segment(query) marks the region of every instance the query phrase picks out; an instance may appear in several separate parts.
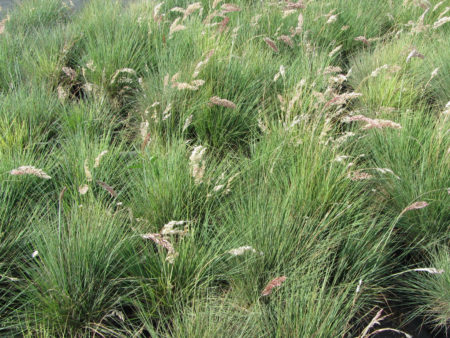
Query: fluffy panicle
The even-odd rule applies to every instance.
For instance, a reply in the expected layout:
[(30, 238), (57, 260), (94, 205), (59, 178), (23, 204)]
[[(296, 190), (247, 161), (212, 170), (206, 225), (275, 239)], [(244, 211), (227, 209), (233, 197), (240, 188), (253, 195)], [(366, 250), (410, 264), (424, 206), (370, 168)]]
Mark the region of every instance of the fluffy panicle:
[(336, 73), (342, 72), (342, 71), (341, 67), (335, 66), (329, 66), (324, 69), (322, 74), (324, 75)]
[(337, 146), (341, 145), (347, 141), (347, 140), (356, 135), (355, 133), (351, 132), (345, 132), (345, 133), (334, 140), (334, 142)]
[(413, 49), (409, 54), (406, 59), (406, 63), (411, 62), (409, 61), (413, 58), (417, 58), (424, 59), (424, 55), (420, 53), (415, 49)]
[(185, 13), (185, 9), (181, 7), (177, 7), (179, 6), (175, 7), (174, 7), (169, 10), (172, 12), (178, 12), (183, 14)]
[(214, 1), (211, 7), (213, 9), (215, 9), (222, 0), (214, 0)]
[(279, 79), (280, 75), (282, 78), (285, 78), (285, 67), (282, 65), (280, 65), (279, 72), (276, 74), (275, 75), (273, 81), (275, 82)]
[(86, 178), (88, 182), (91, 182), (92, 180), (92, 175), (89, 169), (88, 164), (88, 160), (86, 159), (84, 163), (84, 169)]
[(390, 65), (387, 64), (383, 65), (377, 68), (373, 71), (372, 72), (370, 76), (373, 77), (377, 77), (381, 71), (389, 68), (389, 66)]
[(172, 105), (170, 102), (166, 107), (162, 114), (162, 119), (163, 121), (168, 119), (171, 115), (170, 110), (171, 112)]
[(329, 17), (327, 21), (327, 24), (329, 24), (333, 23), (337, 21), (338, 15), (333, 15), (329, 16)]
[(428, 206), (428, 203), (424, 201), (418, 201), (420, 202), (416, 202), (406, 207), (401, 213), (402, 214), (408, 211), (420, 209), (424, 208)]
[(434, 69), (431, 74), (430, 79), (430, 80), (437, 76), (438, 75), (439, 67), (438, 67)]
[(186, 117), (186, 119), (183, 126), (182, 131), (183, 132), (191, 125), (193, 117), (192, 113), (187, 119)]
[(85, 184), (83, 185), (78, 188), (78, 190), (81, 195), (85, 195), (89, 189), (89, 186)]
[(286, 9), (284, 10), (283, 11), (283, 15), (282, 17), (283, 19), (297, 12), (296, 11), (295, 9)]
[(289, 36), (285, 35), (282, 35), (277, 39), (282, 41), (286, 44), (291, 47), (295, 47), (294, 46), (293, 40)]
[(236, 5), (228, 3), (226, 3), (221, 6), (222, 12), (224, 14), (232, 12), (236, 12), (241, 10), (241, 8)]
[(58, 98), (61, 102), (64, 102), (67, 98), (69, 95), (68, 90), (62, 86), (60, 84), (57, 88)]
[(373, 176), (367, 173), (363, 172), (359, 171), (354, 171), (350, 172), (348, 176), (352, 181), (356, 181), (365, 180), (373, 178)]
[(140, 133), (143, 140), (145, 140), (148, 134), (148, 131), (149, 123), (146, 119), (145, 121), (141, 122), (140, 127)]
[(77, 75), (75, 70), (69, 67), (62, 67), (62, 70), (65, 75), (72, 81), (75, 80), (75, 79)]
[(158, 4), (154, 7), (153, 12), (153, 18), (155, 21), (159, 21), (160, 19), (159, 10), (160, 12), (161, 7), (163, 4), (162, 2)]
[(441, 274), (445, 272), (443, 269), (429, 268), (415, 268), (417, 269), (413, 269), (413, 271), (418, 272), (426, 272), (432, 274)]
[(372, 119), (367, 117), (363, 115), (357, 115), (349, 117), (348, 117), (342, 120), (345, 122), (362, 121), (366, 123), (366, 125), (362, 128), (365, 129), (371, 129), (375, 128), (380, 129), (385, 128), (402, 129), (401, 125), (395, 122), (389, 120), (379, 119)]
[(439, 2), (433, 7), (432, 12), (435, 12), (444, 2), (445, 1), (441, 1)]
[(52, 178), (41, 169), (36, 168), (33, 166), (22, 166), (18, 168), (11, 170), (10, 173), (12, 175), (32, 175), (41, 178), (46, 179), (50, 179)]
[(370, 44), (369, 40), (366, 40), (368, 39), (364, 36), (359, 36), (354, 39), (356, 41), (360, 41), (366, 45), (369, 46)]
[(147, 233), (140, 236), (144, 239), (148, 239), (152, 240), (155, 244), (164, 248), (168, 251), (168, 255), (166, 257), (166, 262), (167, 260), (170, 264), (174, 264), (174, 260), (178, 255), (178, 254), (175, 250), (172, 244), (160, 234), (158, 233)]
[(352, 92), (348, 92), (350, 93), (342, 93), (344, 94), (334, 96), (333, 98), (326, 103), (325, 107), (332, 105), (337, 105), (337, 106), (346, 104), (347, 102), (348, 101), (359, 97), (363, 95), (360, 93)]
[(196, 11), (202, 9), (202, 6), (200, 2), (197, 2), (189, 5), (188, 6), (184, 12), (183, 21), (189, 16)]
[(280, 287), (285, 281), (287, 277), (285, 276), (280, 276), (282, 277), (278, 277), (269, 282), (262, 292), (261, 295), (264, 296), (270, 295), (275, 287)]
[(228, 108), (234, 109), (236, 108), (236, 104), (229, 100), (221, 98), (217, 96), (215, 96), (210, 98), (210, 103), (214, 104), (215, 105), (222, 106)]
[(297, 24), (297, 25), (292, 34), (293, 36), (301, 34), (301, 33), (303, 30), (303, 24), (304, 22), (303, 15), (300, 13), (298, 17)]
[(305, 3), (304, 5), (303, 0), (300, 0), (296, 2), (286, 2), (285, 5), (286, 9), (304, 9), (305, 7)]
[[(188, 221), (175, 221), (173, 220), (163, 226), (164, 227), (160, 230), (160, 234), (164, 236), (173, 235), (182, 235), (182, 236), (186, 234), (188, 230), (187, 225)], [(181, 225), (185, 225), (184, 230), (174, 229), (175, 226), (179, 226)]]
[(347, 159), (351, 157), (350, 156), (344, 155), (339, 155), (333, 160), (336, 162), (342, 162)]
[(219, 33), (220, 33), (224, 32), (227, 28), (228, 22), (229, 24), (230, 18), (228, 17), (224, 17), (226, 18), (222, 18), (224, 19), (219, 23), (218, 28)]
[(444, 17), (444, 15), (446, 15), (450, 10), (450, 6), (448, 6), (444, 9), (443, 13), (442, 11), (438, 17), (438, 19), (440, 19)]
[(342, 46), (343, 45), (340, 45), (338, 46), (331, 51), (328, 56), (331, 58), (332, 57), (338, 52), (341, 50)]
[[(241, 247), (229, 250), (228, 253), (234, 256), (238, 256), (242, 255), (246, 252), (258, 253), (258, 251), (253, 248), (254, 247), (248, 246), (243, 246)], [(264, 254), (261, 252), (259, 252), (260, 256)]]
[(273, 51), (278, 52), (279, 50), (274, 41), (267, 37), (263, 39), (265, 42)]
[(182, 19), (179, 17), (177, 18), (176, 18), (170, 27), (169, 32), (169, 38), (172, 37), (175, 32), (181, 31), (186, 29), (187, 27), (178, 23)]
[(196, 67), (192, 76), (194, 79), (198, 76), (200, 72), (203, 67), (204, 66), (208, 63), (211, 57), (214, 53), (214, 50), (212, 50), (208, 52), (205, 59), (204, 60), (199, 62), (196, 66)]
[[(130, 75), (132, 76), (136, 76), (136, 71), (130, 68), (121, 68), (123, 69), (119, 69), (113, 74), (110, 84), (112, 85), (119, 81), (117, 80), (120, 78), (124, 79), (123, 78)], [(120, 75), (122, 76), (119, 76)]]
[(199, 89), (205, 82), (206, 81), (202, 80), (198, 79), (200, 80), (194, 80), (190, 82), (192, 83), (178, 82), (173, 82), (172, 86), (173, 88), (177, 88), (179, 90), (191, 90), (195, 91)]
[(395, 178), (400, 179), (400, 177), (395, 174), (391, 169), (387, 168), (375, 168), (373, 169), (383, 174), (387, 174), (388, 173), (394, 176)]
[(96, 168), (100, 166), (100, 162), (103, 156), (105, 156), (108, 152), (108, 150), (105, 150), (101, 152), (95, 159), (94, 169), (95, 168)]
[(433, 29), (437, 29), (438, 28), (446, 23), (450, 22), (450, 17), (446, 16), (448, 17), (443, 17), (436, 21), (433, 25)]
[(254, 15), (251, 19), (251, 26), (253, 27), (257, 26), (259, 21), (262, 16), (263, 15), (257, 14), (259, 15)]
[(206, 151), (206, 147), (200, 145), (194, 148), (190, 156), (190, 162), (191, 174), (195, 181), (195, 184), (199, 184), (203, 182), (203, 178), (205, 171), (205, 169), (206, 165), (204, 160), (203, 157)]
[(118, 196), (115, 190), (110, 186), (104, 182), (97, 180), (97, 184), (98, 184), (113, 197), (117, 197)]

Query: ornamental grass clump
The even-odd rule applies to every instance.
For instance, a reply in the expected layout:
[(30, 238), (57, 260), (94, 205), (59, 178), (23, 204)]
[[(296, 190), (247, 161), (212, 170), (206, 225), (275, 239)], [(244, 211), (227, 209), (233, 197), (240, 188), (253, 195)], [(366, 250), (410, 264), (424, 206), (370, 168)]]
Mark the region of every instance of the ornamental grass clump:
[(339, 0), (247, 1), (126, 1), (92, 0), (74, 8), (68, 0), (25, 0), (0, 15), (0, 297), (0, 336), (229, 337), (368, 337), (382, 334), (415, 335), (405, 324), (419, 322), (433, 335), (446, 332), (448, 321), (449, 203), (450, 105), (449, 12), (447, 1), (430, 0), (382, 1)]

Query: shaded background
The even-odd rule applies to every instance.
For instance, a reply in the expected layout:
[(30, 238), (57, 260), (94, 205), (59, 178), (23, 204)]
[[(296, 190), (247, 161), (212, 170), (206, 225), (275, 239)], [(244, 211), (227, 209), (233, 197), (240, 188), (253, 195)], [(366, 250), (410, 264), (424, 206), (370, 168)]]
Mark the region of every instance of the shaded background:
[[(19, 0), (0, 0), (0, 6), (2, 9), (0, 12), (0, 18), (5, 16), (8, 10), (9, 10), (17, 3), (21, 1)], [(82, 3), (86, 1), (87, 0), (72, 0), (72, 1), (76, 7), (79, 7)]]

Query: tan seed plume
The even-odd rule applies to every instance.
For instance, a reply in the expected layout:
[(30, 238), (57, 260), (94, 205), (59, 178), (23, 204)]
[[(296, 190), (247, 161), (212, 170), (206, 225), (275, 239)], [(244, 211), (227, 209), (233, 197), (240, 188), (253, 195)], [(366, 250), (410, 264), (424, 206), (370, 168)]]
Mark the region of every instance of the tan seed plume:
[(121, 68), (123, 69), (118, 69), (113, 75), (110, 84), (112, 85), (116, 82), (119, 77), (119, 74), (128, 74), (134, 76), (136, 76), (136, 71), (130, 68)]
[(438, 28), (446, 23), (450, 22), (450, 17), (442, 17), (433, 24), (433, 29), (437, 29)]
[(92, 174), (89, 169), (88, 164), (88, 160), (86, 159), (84, 163), (84, 169), (86, 178), (88, 182), (91, 182), (92, 180)]
[(330, 15), (326, 23), (329, 24), (333, 23), (337, 21), (338, 15)]
[(413, 203), (405, 208), (401, 213), (402, 214), (406, 212), (411, 210), (415, 210), (424, 208), (428, 206), (428, 203), (424, 201), (421, 201)]
[(115, 190), (110, 186), (104, 182), (97, 180), (97, 183), (113, 197), (117, 197), (118, 196)]
[[(164, 236), (173, 235), (181, 235), (181, 236), (185, 235), (188, 231), (187, 224), (189, 222), (185, 221), (175, 221), (173, 220), (163, 226), (164, 227), (160, 230), (160, 234)], [(174, 229), (174, 227), (179, 226), (181, 225), (185, 225), (184, 229), (182, 230), (178, 229)]]
[(70, 78), (71, 82), (72, 81), (76, 78), (77, 75), (75, 70), (69, 67), (62, 67), (62, 70), (66, 76)]
[(149, 122), (146, 120), (142, 122), (141, 121), (140, 128), (140, 133), (143, 140), (147, 137), (148, 133)]
[(426, 272), (432, 274), (441, 274), (445, 272), (443, 269), (429, 268), (415, 268), (417, 269), (413, 269), (413, 271), (418, 272)]
[(170, 264), (174, 264), (174, 260), (178, 255), (178, 254), (175, 250), (172, 244), (160, 234), (158, 233), (147, 233), (140, 236), (144, 239), (149, 239), (159, 246), (165, 248), (168, 252), (166, 259)]
[(354, 171), (350, 173), (349, 173), (348, 177), (353, 181), (358, 181), (365, 180), (373, 178), (373, 176), (367, 173), (359, 171)]
[(294, 45), (293, 41), (290, 36), (284, 35), (282, 35), (277, 39), (282, 41), (290, 47), (294, 47)]
[(280, 287), (285, 281), (288, 278), (285, 276), (282, 276), (278, 277), (269, 282), (262, 292), (261, 295), (263, 296), (267, 296), (271, 294), (273, 289), (276, 287)]
[(194, 80), (190, 83), (182, 82), (173, 82), (172, 86), (173, 88), (177, 88), (179, 90), (190, 90), (195, 91), (199, 89), (205, 82), (204, 80)]
[(169, 32), (169, 38), (171, 38), (175, 32), (181, 31), (186, 29), (187, 27), (178, 23), (182, 19), (179, 17), (177, 18), (176, 18), (170, 27)]
[(225, 17), (219, 24), (219, 30), (218, 28), (219, 33), (221, 33), (225, 31), (230, 20), (230, 18), (229, 17)]
[(198, 76), (201, 70), (209, 61), (211, 57), (214, 53), (214, 49), (213, 49), (206, 54), (206, 58), (204, 60), (199, 62), (196, 66), (196, 67), (192, 76), (194, 79)]
[(186, 119), (183, 126), (182, 131), (183, 132), (191, 125), (193, 117), (192, 113), (187, 119), (186, 117)]
[(36, 168), (33, 166), (21, 166), (21, 167), (14, 169), (10, 171), (10, 175), (16, 176), (17, 175), (32, 175), (40, 178), (47, 179), (51, 179), (51, 176), (50, 176), (41, 169)]
[(342, 72), (342, 71), (341, 67), (335, 66), (329, 66), (325, 68), (322, 74), (324, 75), (336, 73)]
[(105, 150), (101, 152), (95, 159), (94, 169), (95, 168), (96, 168), (100, 166), (100, 162), (103, 156), (105, 156), (108, 152), (108, 150)]
[(203, 182), (203, 177), (205, 172), (206, 164), (203, 158), (205, 154), (206, 150), (206, 147), (200, 145), (195, 147), (192, 152), (189, 159), (190, 161), (191, 174), (195, 181), (195, 184), (199, 184)]
[(83, 185), (78, 188), (78, 192), (82, 195), (84, 195), (88, 192), (89, 188), (89, 186), (85, 184), (86, 185)]
[(366, 125), (362, 128), (365, 129), (371, 129), (375, 128), (380, 129), (385, 128), (402, 129), (401, 125), (395, 122), (389, 120), (379, 119), (372, 119), (367, 117), (363, 115), (357, 115), (346, 118), (342, 121), (346, 122), (361, 121), (366, 122)]
[(228, 13), (233, 12), (241, 11), (241, 8), (234, 4), (226, 3), (221, 6), (222, 12), (224, 14)]
[(189, 5), (188, 6), (184, 12), (184, 15), (182, 20), (184, 21), (185, 19), (196, 11), (202, 9), (202, 6), (200, 2), (197, 2)]
[(385, 70), (389, 68), (389, 65), (387, 64), (385, 64), (381, 66), (372, 71), (371, 75), (369, 76), (373, 77), (377, 77), (382, 70)]
[(328, 56), (331, 58), (333, 56), (338, 52), (341, 50), (342, 46), (343, 45), (340, 45), (338, 46), (331, 51)]
[(285, 8), (288, 9), (301, 9), (305, 8), (305, 5), (302, 0), (300, 0), (296, 2), (288, 2), (285, 4)]
[(236, 104), (229, 100), (221, 98), (217, 96), (214, 96), (210, 98), (210, 103), (214, 104), (215, 105), (222, 106), (228, 108), (234, 109), (236, 108)]
[(301, 32), (303, 31), (303, 24), (304, 22), (303, 15), (300, 13), (298, 17), (297, 24), (297, 25), (293, 33), (293, 35), (297, 35), (302, 33)]
[(366, 45), (369, 46), (370, 44), (369, 40), (366, 40), (368, 39), (364, 36), (359, 36), (354, 39), (356, 41), (360, 41)]
[(265, 43), (273, 50), (276, 52), (279, 52), (279, 50), (274, 41), (267, 37), (265, 38), (264, 39)]
[(424, 55), (420, 53), (415, 49), (413, 49), (409, 54), (406, 59), (406, 63), (411, 62), (409, 61), (413, 58), (417, 58), (424, 59)]
[[(240, 256), (246, 253), (247, 252), (258, 253), (257, 249), (256, 251), (252, 246), (243, 246), (241, 247), (229, 250), (228, 253), (234, 256)], [(263, 256), (263, 252), (259, 252), (259, 254)]]

